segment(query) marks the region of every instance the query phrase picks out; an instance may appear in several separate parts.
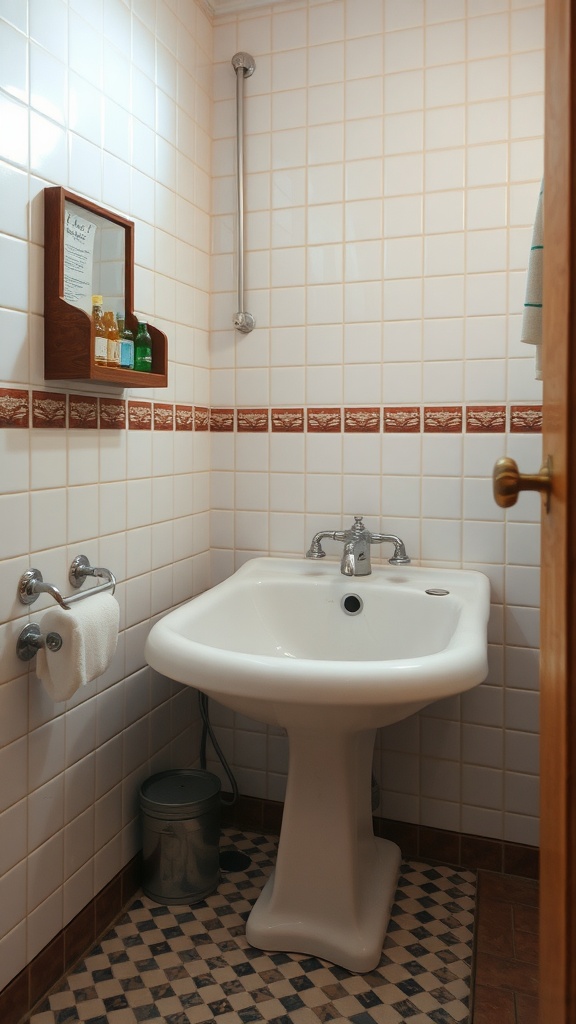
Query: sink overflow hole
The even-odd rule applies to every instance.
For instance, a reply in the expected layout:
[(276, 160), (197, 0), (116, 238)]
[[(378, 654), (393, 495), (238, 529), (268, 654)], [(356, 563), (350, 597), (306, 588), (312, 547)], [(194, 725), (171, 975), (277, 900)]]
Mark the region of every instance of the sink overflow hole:
[(448, 590), (439, 588), (429, 588), (431, 589), (426, 589), (425, 593), (432, 596), (446, 596), (450, 593)]
[(342, 597), (341, 606), (346, 613), (350, 615), (355, 615), (361, 613), (363, 606), (363, 602), (361, 598), (354, 594), (349, 594)]

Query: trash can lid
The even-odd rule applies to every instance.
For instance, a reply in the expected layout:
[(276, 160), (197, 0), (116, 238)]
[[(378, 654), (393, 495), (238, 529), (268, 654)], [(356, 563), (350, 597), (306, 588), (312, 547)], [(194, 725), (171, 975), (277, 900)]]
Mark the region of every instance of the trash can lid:
[(172, 809), (179, 816), (184, 816), (187, 809), (196, 815), (213, 804), (220, 791), (221, 785), (219, 778), (214, 774), (202, 769), (176, 769), (158, 773), (145, 780), (140, 789), (141, 805), (146, 810), (164, 812)]

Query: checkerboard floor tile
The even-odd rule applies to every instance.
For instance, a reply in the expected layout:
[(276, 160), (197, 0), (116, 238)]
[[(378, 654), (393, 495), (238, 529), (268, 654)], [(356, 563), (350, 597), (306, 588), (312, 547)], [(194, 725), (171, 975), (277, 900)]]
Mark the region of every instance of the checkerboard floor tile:
[(267, 953), (247, 945), (244, 924), (274, 862), (277, 841), (272, 837), (226, 829), (222, 849), (233, 847), (248, 854), (252, 861), (246, 871), (224, 874), (217, 891), (196, 905), (160, 906), (144, 896), (136, 897), (125, 914), (31, 1015), (28, 1024), (138, 1024), (149, 1021), (164, 1024), (323, 1024), (347, 1020), (357, 1024), (468, 1024), (475, 893), (474, 873), (410, 861), (403, 864), (381, 959), (374, 971), (360, 975), (305, 954)]

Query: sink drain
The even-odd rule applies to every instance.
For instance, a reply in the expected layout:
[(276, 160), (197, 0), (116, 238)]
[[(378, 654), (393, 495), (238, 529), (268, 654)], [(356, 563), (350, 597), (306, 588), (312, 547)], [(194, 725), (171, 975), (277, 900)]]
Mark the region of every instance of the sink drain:
[(439, 588), (430, 588), (425, 590), (425, 593), (432, 596), (445, 596), (449, 595), (450, 591), (445, 589)]
[(363, 610), (363, 601), (357, 594), (346, 594), (341, 601), (341, 606), (345, 613), (349, 615), (357, 615)]

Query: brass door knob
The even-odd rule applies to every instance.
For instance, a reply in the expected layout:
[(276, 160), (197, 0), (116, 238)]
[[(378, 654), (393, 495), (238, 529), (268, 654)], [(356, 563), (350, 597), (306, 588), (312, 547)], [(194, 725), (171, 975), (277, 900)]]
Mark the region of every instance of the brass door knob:
[(521, 474), (515, 461), (507, 457), (500, 458), (495, 464), (493, 472), (493, 492), (496, 503), (501, 507), (506, 508), (510, 507), (516, 503), (520, 491), (535, 490), (541, 492), (545, 500), (545, 506), (548, 510), (551, 490), (551, 459), (549, 455), (547, 459), (542, 466), (538, 474)]

